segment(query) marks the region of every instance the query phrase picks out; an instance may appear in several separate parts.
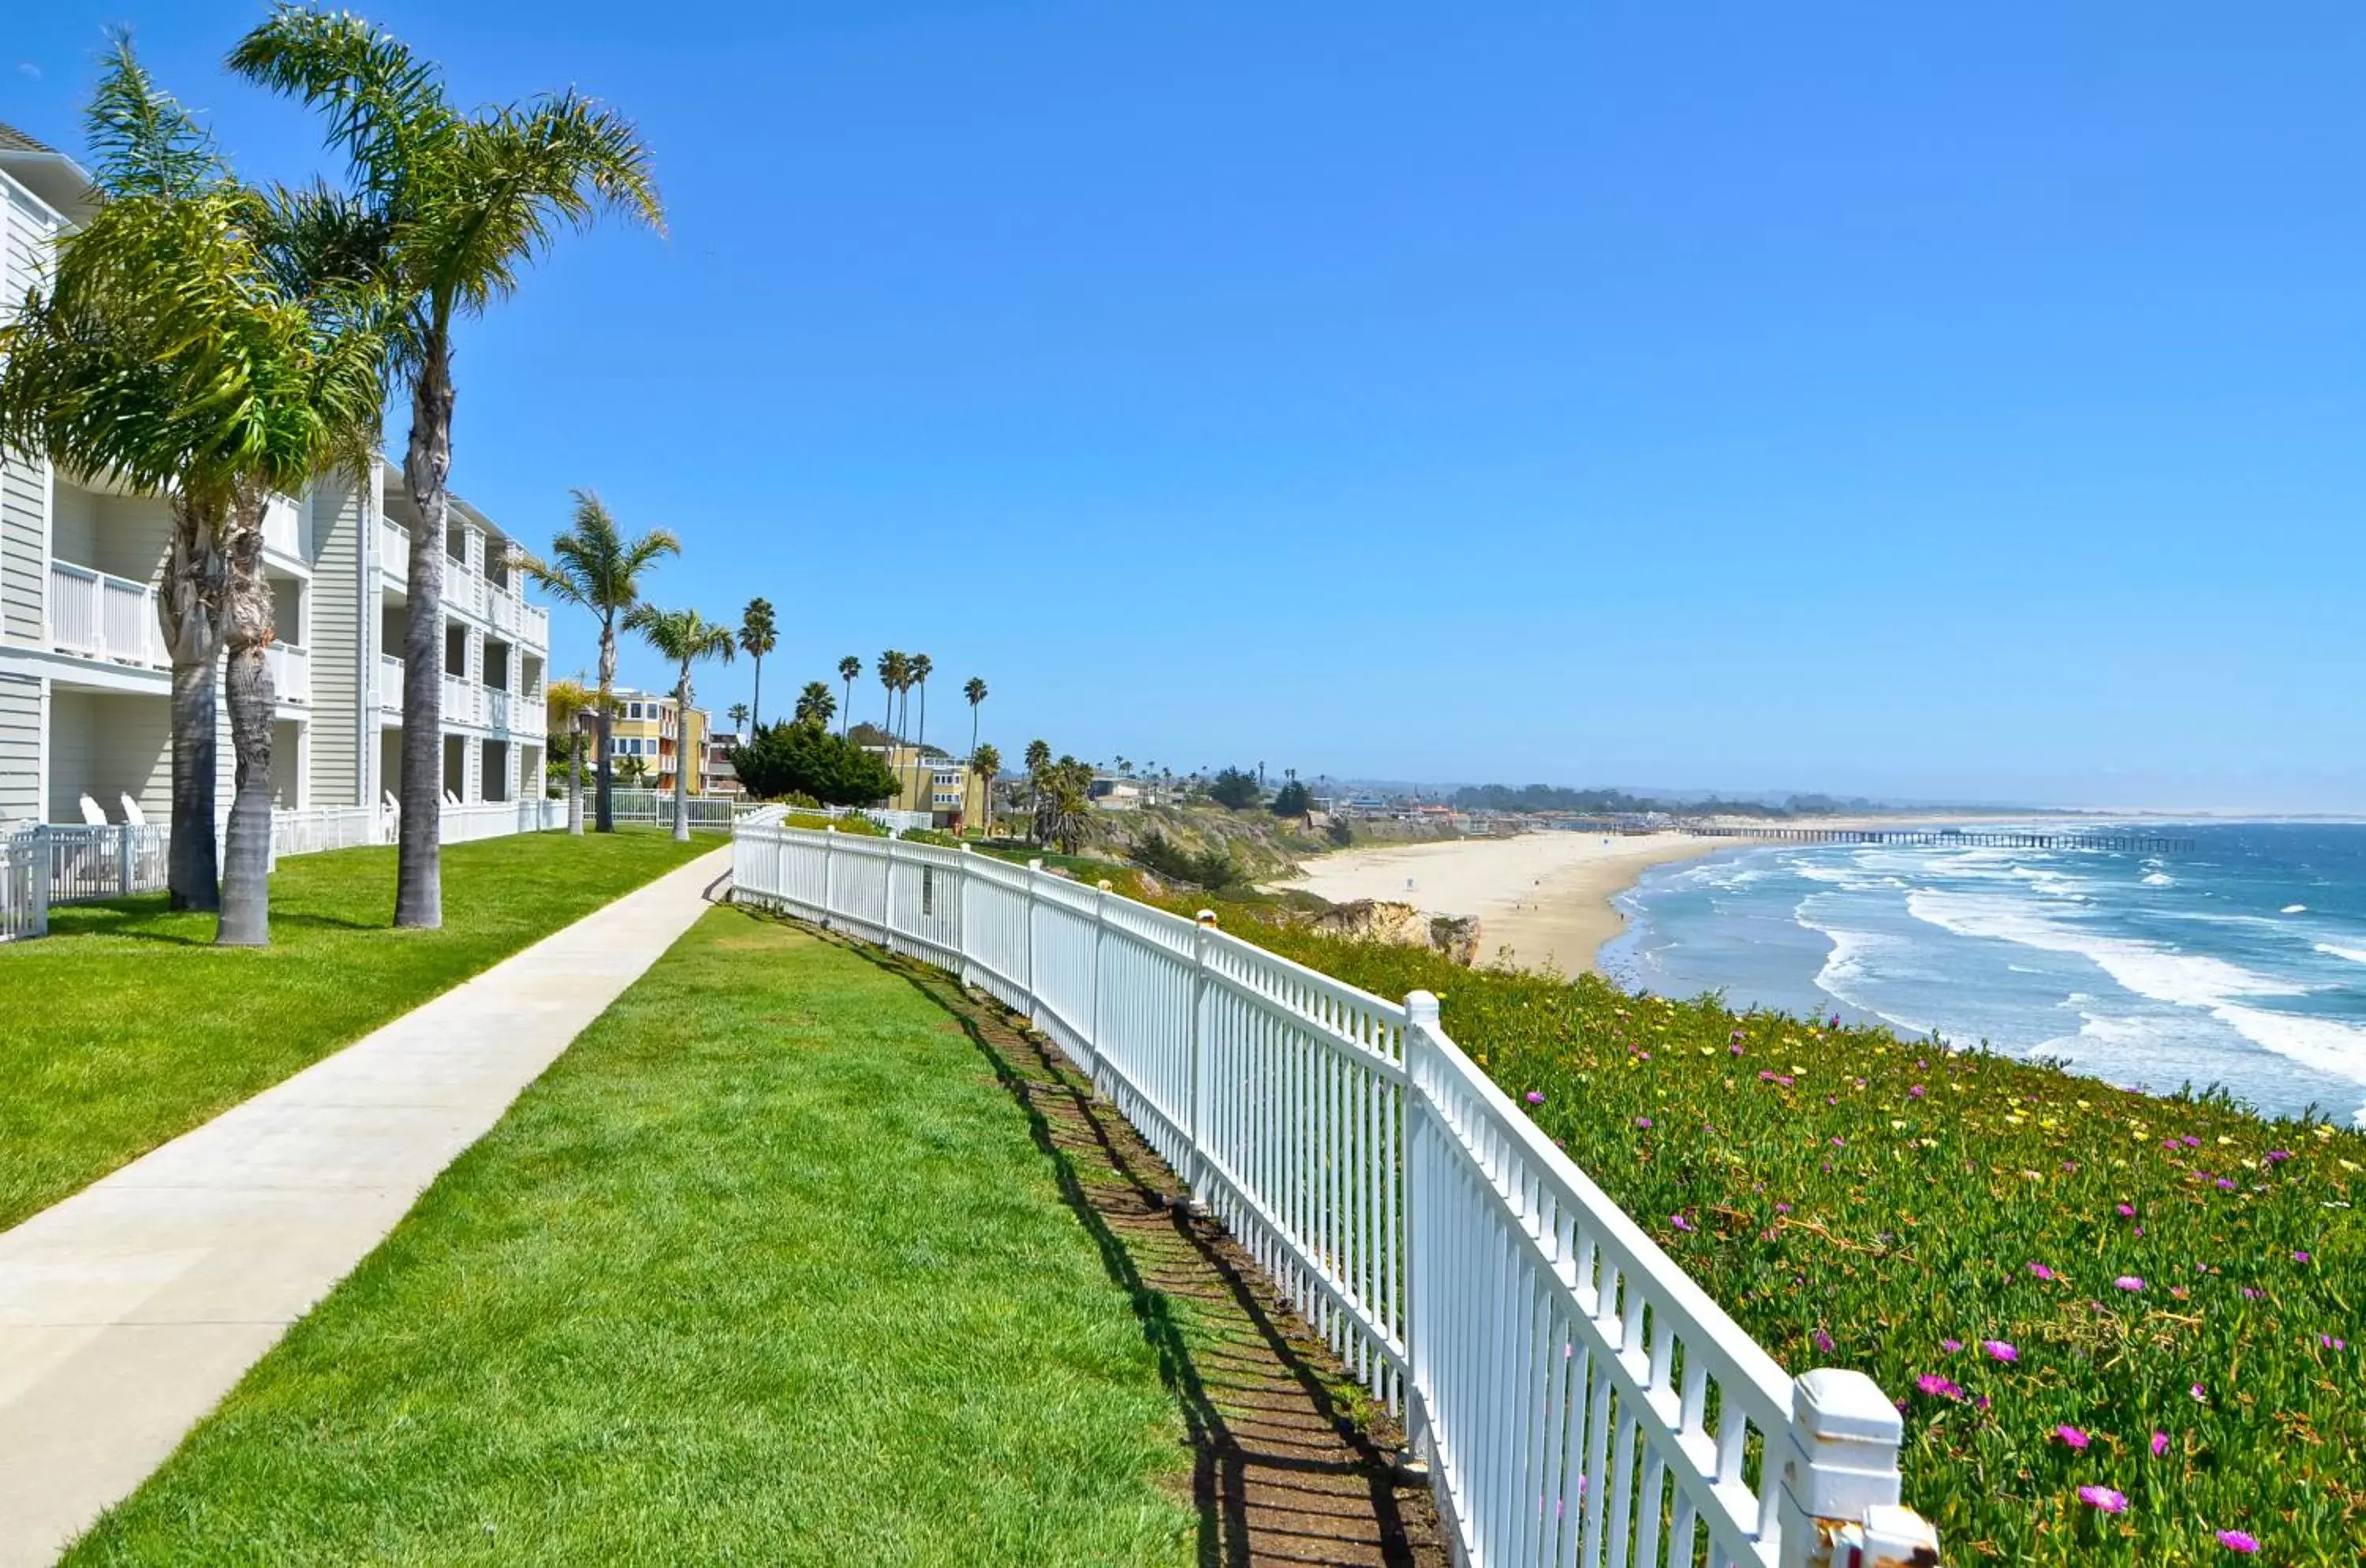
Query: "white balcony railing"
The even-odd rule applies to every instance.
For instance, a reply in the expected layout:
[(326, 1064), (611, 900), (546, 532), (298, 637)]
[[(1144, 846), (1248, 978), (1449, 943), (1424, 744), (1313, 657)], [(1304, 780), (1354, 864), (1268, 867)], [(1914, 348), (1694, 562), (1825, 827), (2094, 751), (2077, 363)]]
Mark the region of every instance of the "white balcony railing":
[(282, 702), (309, 703), (311, 699), (311, 681), (308, 650), (275, 641), (269, 648), (268, 657), (276, 699)]
[(483, 688), (474, 682), (447, 674), (444, 677), (441, 716), (445, 723), (478, 725), (483, 722)]
[(407, 581), (410, 544), (408, 532), (393, 522), (381, 520), (379, 536), (379, 551), (382, 569), (399, 581)]
[(485, 725), (494, 729), (507, 729), (511, 725), (513, 694), (498, 688), (485, 687), (480, 689), (482, 719)]
[(275, 495), (266, 502), (263, 522), (264, 539), (266, 549), (294, 560), (308, 561), (309, 558), (304, 548), (299, 509), (294, 502), (287, 497)]
[(377, 705), (380, 709), (398, 713), (401, 711), (404, 694), (404, 661), (400, 658), (389, 655), (380, 655), (377, 688)]
[(51, 558), (48, 577), (48, 616), (51, 647), (84, 657), (152, 667), (167, 667), (170, 662), (158, 617), (157, 594), (152, 588), (70, 562)]

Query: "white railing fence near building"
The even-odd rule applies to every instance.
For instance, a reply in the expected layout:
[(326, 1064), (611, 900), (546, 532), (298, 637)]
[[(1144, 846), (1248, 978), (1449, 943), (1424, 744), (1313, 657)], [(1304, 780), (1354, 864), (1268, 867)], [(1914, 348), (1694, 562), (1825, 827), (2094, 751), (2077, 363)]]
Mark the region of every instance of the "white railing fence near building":
[[(47, 933), (50, 907), (160, 891), (167, 886), (169, 829), (165, 824), (34, 824), (0, 827), (0, 942)], [(391, 812), (365, 806), (274, 811), (271, 853), (274, 863), (285, 856), (394, 842), (396, 819)], [(566, 802), (537, 797), (513, 802), (445, 806), (440, 814), (440, 840), (446, 844), (519, 833), (565, 829)], [(218, 854), (222, 824), (217, 822)]]
[(969, 852), (765, 824), (749, 814), (734, 829), (734, 897), (811, 919), (948, 970), (1027, 1016), (1084, 1069), (1288, 1293), (1308, 1322), (1405, 1424), (1430, 1474), (1459, 1560), (1470, 1563), (1846, 1565), (1936, 1563), (1936, 1540), (1899, 1499), (1898, 1410), (1863, 1373), (1827, 1369), (1791, 1379), (1447, 1038), (1427, 993), (1391, 1004), (1193, 921), (1053, 874)]
[[(652, 823), (670, 829), (674, 821), (674, 797), (671, 791), (643, 788), (611, 787), (612, 818), (618, 822)], [(729, 831), (741, 803), (736, 796), (691, 795), (686, 801), (690, 824), (693, 831)]]

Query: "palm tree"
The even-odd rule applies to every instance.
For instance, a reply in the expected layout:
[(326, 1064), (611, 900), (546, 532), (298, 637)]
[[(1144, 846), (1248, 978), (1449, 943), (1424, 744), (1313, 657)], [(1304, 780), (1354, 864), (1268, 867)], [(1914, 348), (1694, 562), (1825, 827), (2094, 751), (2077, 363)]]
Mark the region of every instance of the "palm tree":
[(905, 687), (908, 672), (908, 661), (906, 654), (891, 649), (883, 651), (875, 664), (875, 671), (887, 695), (887, 705), (883, 730), (891, 741), (899, 739), (896, 730), (896, 699)]
[(979, 708), (989, 694), (986, 682), (980, 677), (973, 676), (963, 684), (963, 693), (973, 711), (973, 735), (972, 752), (975, 752), (978, 743)]
[[(678, 679), (674, 693), (677, 713), (682, 716), (681, 744), (686, 747), (690, 737), (689, 716), (693, 701), (692, 670), (693, 663), (715, 658), (729, 663), (735, 653), (735, 639), (729, 627), (704, 620), (693, 608), (667, 612), (641, 603), (626, 616), (626, 627), (638, 631), (656, 653), (678, 664)], [(674, 773), (674, 840), (687, 843), (691, 838), (686, 802), (687, 796), (688, 758), (679, 756)]]
[(837, 706), (837, 701), (820, 680), (805, 683), (794, 708), (794, 723), (825, 730)]
[[(33, 292), (0, 339), (0, 444), (39, 453), (73, 471), (107, 475), (134, 490), (168, 495), (172, 525), (158, 609), (171, 661), (172, 816), (167, 881), (175, 908), (222, 909), (217, 942), (235, 946), (267, 942), (273, 696), (267, 661), (273, 607), (262, 567), (262, 513), (272, 491), (295, 490), (329, 467), (365, 456), (379, 417), (377, 307), (366, 288), (315, 281), (292, 265), (287, 245), (308, 209), (305, 196), (266, 197), (236, 183), (203, 128), (149, 76), (119, 33), (85, 117), (103, 203), (79, 231), (62, 242), (48, 293)], [(215, 667), (225, 645), (233, 650), (225, 679), (238, 765), (224, 874), (218, 886), (214, 830), (217, 745)]]
[[(1052, 763), (1052, 753), (1047, 741), (1039, 738), (1030, 742), (1024, 753), (1024, 762), (1029, 775), (1029, 797), (1031, 820), (1040, 823), (1045, 773)], [(1038, 833), (1037, 838), (1040, 848), (1041, 839)]]
[(581, 803), (581, 716), (599, 701), (597, 694), (584, 686), (579, 676), (550, 682), (545, 694), (548, 718), (546, 727), (563, 735), (568, 751), (569, 781), (569, 832), (580, 836), (583, 831)]
[(649, 765), (645, 759), (637, 755), (625, 757), (614, 765), (615, 775), (630, 786), (639, 786), (646, 782)]
[(754, 665), (753, 713), (757, 721), (760, 723), (760, 684), (762, 658), (775, 649), (777, 641), (774, 611), (766, 599), (758, 597), (750, 600), (745, 608), (738, 637), (738, 648), (749, 655)]
[(862, 661), (859, 656), (847, 655), (839, 661), (837, 669), (845, 689), (844, 702), (839, 711), (841, 739), (845, 736), (851, 714), (851, 685), (862, 674)]
[(441, 696), (443, 664), (443, 581), (455, 386), (451, 376), (455, 325), (515, 293), (523, 268), (551, 248), (560, 228), (586, 229), (605, 210), (662, 229), (662, 214), (645, 149), (632, 122), (569, 91), (464, 113), (450, 103), (439, 68), (357, 17), (283, 5), (239, 42), (228, 62), (235, 73), (326, 112), (329, 142), (347, 154), (355, 188), (334, 244), (362, 253), (399, 313), (387, 368), (411, 388), (411, 415), (403, 477), (418, 513), (408, 565), (397, 926), (440, 927)]
[(970, 767), (983, 781), (984, 821), (980, 829), (980, 836), (991, 836), (993, 820), (993, 786), (1001, 765), (1000, 753), (990, 742), (974, 746), (970, 758)]
[(743, 736), (749, 733), (749, 725), (751, 710), (748, 704), (734, 702), (727, 711), (733, 722), (735, 732)]
[[(590, 611), (599, 621), (595, 758), (595, 827), (599, 832), (613, 832), (611, 730), (614, 708), (617, 626), (639, 603), (643, 577), (662, 558), (680, 553), (680, 542), (670, 531), (659, 527), (626, 542), (604, 504), (588, 489), (574, 490), (574, 525), (554, 540), (548, 563), (529, 558), (522, 564), (529, 578), (557, 599)], [(409, 688), (406, 675), (406, 724), (409, 717)], [(402, 811), (407, 819), (410, 808), (406, 798)]]
[(924, 781), (929, 770), (925, 748), (926, 682), (933, 669), (932, 660), (926, 653), (914, 655), (910, 667), (910, 677), (920, 694), (920, 714), (915, 744), (915, 789), (920, 810), (931, 810), (933, 792)]

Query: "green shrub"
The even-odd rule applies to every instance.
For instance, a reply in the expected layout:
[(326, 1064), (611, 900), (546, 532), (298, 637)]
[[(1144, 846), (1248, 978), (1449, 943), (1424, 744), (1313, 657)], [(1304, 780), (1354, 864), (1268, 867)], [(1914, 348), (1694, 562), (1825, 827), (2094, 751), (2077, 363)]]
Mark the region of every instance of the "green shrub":
[(1219, 846), (1198, 852), (1186, 850), (1155, 829), (1129, 852), (1130, 859), (1154, 873), (1167, 879), (1190, 883), (1212, 892), (1234, 886), (1242, 880), (1239, 869), (1228, 852)]
[(726, 753), (744, 788), (760, 800), (795, 794), (824, 804), (862, 807), (894, 797), (899, 783), (879, 756), (817, 727), (780, 721), (758, 730), (749, 744), (727, 749)]

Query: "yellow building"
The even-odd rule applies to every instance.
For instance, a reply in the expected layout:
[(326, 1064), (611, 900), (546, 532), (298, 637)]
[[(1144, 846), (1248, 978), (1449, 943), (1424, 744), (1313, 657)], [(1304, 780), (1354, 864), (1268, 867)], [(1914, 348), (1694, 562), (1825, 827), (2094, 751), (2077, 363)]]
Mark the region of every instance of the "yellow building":
[(689, 733), (686, 746), (677, 704), (671, 696), (619, 687), (614, 693), (615, 709), (611, 721), (611, 770), (630, 766), (628, 760), (637, 760), (645, 771), (644, 784), (670, 793), (675, 784), (675, 770), (687, 759), (687, 793), (704, 794), (704, 772), (702, 764), (709, 726), (707, 712), (693, 706), (688, 712)]
[(923, 756), (917, 748), (901, 744), (890, 747), (868, 747), (897, 777), (899, 788), (891, 804), (895, 810), (929, 812), (933, 827), (950, 831), (963, 832), (986, 821), (986, 782), (962, 760), (935, 755)]

